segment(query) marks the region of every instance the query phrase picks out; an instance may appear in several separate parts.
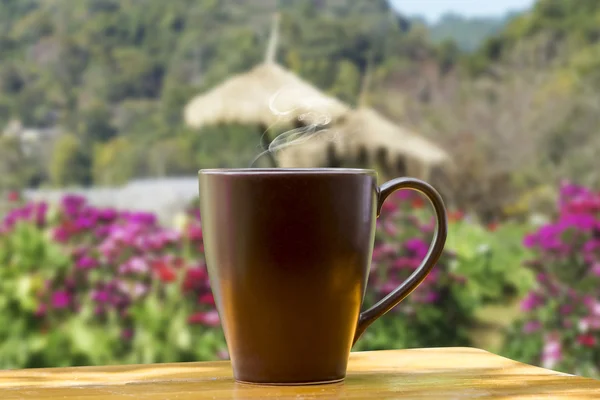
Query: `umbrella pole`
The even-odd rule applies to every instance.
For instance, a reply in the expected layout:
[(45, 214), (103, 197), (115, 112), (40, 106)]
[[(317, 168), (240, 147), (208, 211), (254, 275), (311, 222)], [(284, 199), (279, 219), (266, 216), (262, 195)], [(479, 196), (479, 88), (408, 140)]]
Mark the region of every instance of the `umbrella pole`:
[(271, 151), (268, 151), (271, 142), (268, 136), (268, 132), (267, 128), (261, 125), (259, 128), (259, 133), (261, 142), (261, 146), (266, 153), (270, 161), (272, 167), (277, 168), (279, 167), (276, 159), (274, 155)]

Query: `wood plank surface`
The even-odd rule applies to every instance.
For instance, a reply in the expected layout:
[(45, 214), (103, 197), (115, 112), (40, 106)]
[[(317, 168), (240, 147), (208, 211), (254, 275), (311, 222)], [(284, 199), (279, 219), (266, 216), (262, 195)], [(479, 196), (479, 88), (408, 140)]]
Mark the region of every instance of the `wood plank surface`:
[(140, 399), (163, 400), (234, 399), (475, 399), (600, 399), (600, 381), (563, 374), (519, 363), (481, 350), (469, 348), (439, 348), (351, 353), (347, 378), (343, 383), (314, 386), (282, 387), (255, 386), (234, 383), (229, 362), (218, 362), (36, 369), (0, 371), (0, 400), (29, 399), (78, 399), (95, 400)]

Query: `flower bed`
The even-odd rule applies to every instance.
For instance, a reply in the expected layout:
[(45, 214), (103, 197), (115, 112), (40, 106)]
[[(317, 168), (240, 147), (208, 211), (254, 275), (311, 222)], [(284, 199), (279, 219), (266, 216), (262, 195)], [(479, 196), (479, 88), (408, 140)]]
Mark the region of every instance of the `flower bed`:
[(527, 263), (527, 267), (536, 274), (536, 286), (523, 301), (521, 305), (524, 316), (513, 328), (507, 340), (505, 354), (520, 360), (579, 375), (600, 376), (600, 273), (600, 193), (565, 182), (561, 188), (558, 206), (558, 217), (551, 223), (542, 226), (536, 231), (526, 236), (523, 243), (535, 255)]
[[(92, 207), (81, 197), (66, 195), (59, 204), (29, 203), (13, 209), (5, 218), (0, 228), (0, 368), (207, 360), (227, 357), (225, 341), (221, 332), (204, 262), (201, 222), (197, 208), (191, 208), (177, 230), (161, 227), (153, 214)], [(469, 328), (476, 323), (474, 313), (481, 304), (502, 300), (503, 290), (481, 290), (481, 286), (488, 283), (489, 265), (508, 249), (505, 242), (493, 243), (479, 236), (473, 244), (479, 247), (484, 243), (488, 250), (471, 252), (447, 250), (429, 277), (400, 305), (368, 329), (354, 349), (360, 350), (457, 345), (470, 345)], [(370, 306), (387, 294), (415, 270), (425, 255), (434, 230), (432, 214), (419, 195), (409, 192), (399, 192), (386, 201), (379, 220), (371, 273), (364, 306)], [(462, 219), (462, 213), (451, 213), (451, 231), (463, 234), (479, 227)], [(495, 283), (502, 288), (515, 286), (508, 273), (493, 269)]]
[[(109, 363), (120, 360), (131, 362), (155, 362), (188, 359), (209, 359), (226, 352), (203, 258), (202, 231), (198, 220), (191, 218), (181, 232), (160, 227), (152, 214), (91, 207), (82, 197), (66, 196), (58, 207), (50, 208), (44, 203), (30, 203), (13, 210), (7, 215), (1, 228), (0, 247), (0, 276), (2, 288), (2, 309), (12, 311), (1, 315), (0, 320), (7, 319), (0, 327), (0, 361), (3, 366), (35, 366)], [(14, 338), (24, 337), (36, 346), (15, 346)]]

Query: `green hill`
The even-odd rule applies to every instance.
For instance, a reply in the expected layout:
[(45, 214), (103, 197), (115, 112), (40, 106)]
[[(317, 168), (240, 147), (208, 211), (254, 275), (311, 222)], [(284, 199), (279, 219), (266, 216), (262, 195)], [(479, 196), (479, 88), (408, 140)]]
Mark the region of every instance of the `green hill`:
[(469, 52), (476, 51), (485, 40), (498, 33), (514, 18), (519, 14), (515, 13), (510, 13), (505, 16), (495, 18), (475, 17), (471, 18), (462, 16), (455, 14), (446, 14), (438, 21), (428, 25), (430, 33), (430, 37), (435, 43), (439, 43), (449, 40), (456, 42), (460, 49)]
[[(263, 60), (273, 10), (283, 12), (278, 60), (319, 88), (351, 104), (356, 102), (367, 60), (371, 59), (376, 69), (398, 60), (410, 64), (415, 57), (435, 57), (438, 52), (421, 37), (408, 34), (411, 23), (392, 11), (385, 0), (341, 0), (325, 1), (303, 0), (168, 0), (87, 0), (67, 1), (1, 0), (0, 5), (0, 129), (16, 119), (29, 128), (52, 128), (61, 132), (52, 148), (43, 148), (44, 156), (29, 157), (25, 154), (15, 154), (15, 141), (4, 136), (0, 142), (0, 159), (31, 166), (23, 176), (0, 185), (49, 183), (55, 185), (120, 183), (134, 176), (193, 174), (199, 167), (244, 166), (259, 152), (255, 128), (233, 127), (208, 129), (203, 137), (184, 128), (181, 119), (182, 106), (194, 95), (212, 87), (234, 73), (247, 70)], [(0, 161), (0, 170), (15, 172), (12, 163)]]

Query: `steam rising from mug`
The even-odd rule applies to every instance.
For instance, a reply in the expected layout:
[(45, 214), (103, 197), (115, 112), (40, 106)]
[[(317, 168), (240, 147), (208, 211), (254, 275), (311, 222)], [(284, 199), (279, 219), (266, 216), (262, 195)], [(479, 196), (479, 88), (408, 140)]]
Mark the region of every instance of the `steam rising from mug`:
[[(283, 103), (290, 102), (291, 98), (296, 106), (285, 110), (276, 106), (276, 101), (285, 88), (281, 88), (269, 99), (269, 108), (272, 113), (277, 116), (279, 121), (290, 121), (295, 118), (302, 126), (282, 133), (275, 137), (270, 143), (267, 149), (254, 158), (250, 165), (251, 168), (260, 158), (269, 153), (275, 153), (285, 148), (303, 143), (317, 136), (329, 141), (335, 141), (337, 136), (335, 132), (331, 133), (331, 131), (325, 127), (331, 123), (332, 119), (331, 115), (326, 111), (331, 100), (323, 96), (315, 95), (311, 97), (306, 95), (306, 93), (298, 93), (295, 97), (292, 89), (285, 93)], [(263, 135), (267, 135), (266, 131)]]

